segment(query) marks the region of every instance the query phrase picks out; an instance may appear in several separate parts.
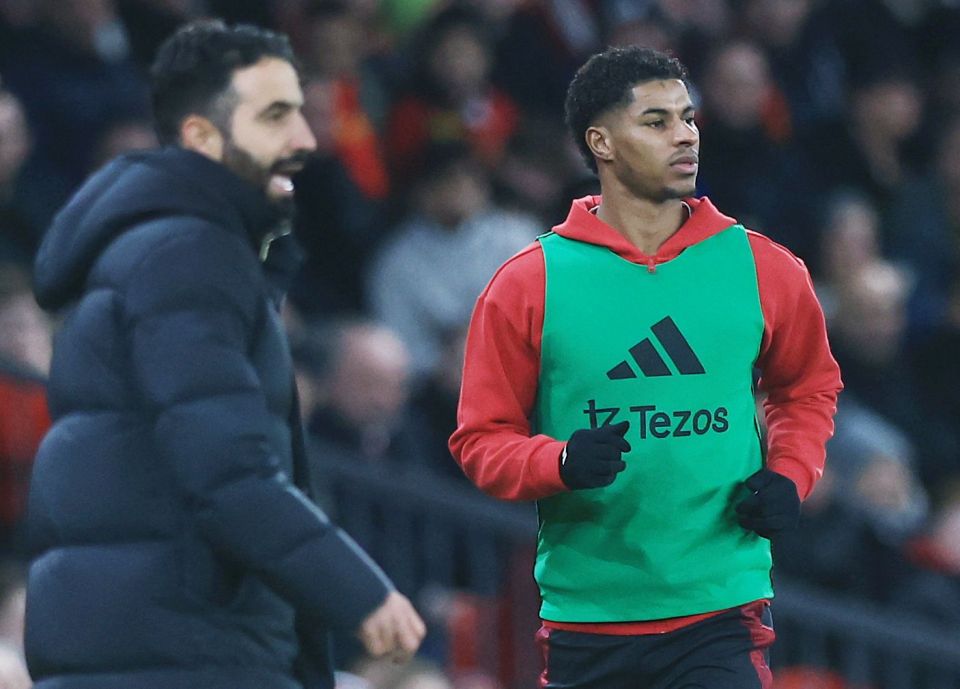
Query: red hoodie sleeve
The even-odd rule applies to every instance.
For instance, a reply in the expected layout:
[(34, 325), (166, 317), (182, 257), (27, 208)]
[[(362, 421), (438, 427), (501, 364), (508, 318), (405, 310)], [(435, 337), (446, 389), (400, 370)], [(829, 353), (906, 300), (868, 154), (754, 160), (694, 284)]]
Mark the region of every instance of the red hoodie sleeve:
[(806, 268), (802, 262), (786, 249), (760, 234), (750, 233), (749, 238), (755, 258), (761, 304), (765, 323), (758, 365), (761, 375), (758, 388), (767, 395), (764, 404), (768, 438), (767, 467), (794, 480), (802, 500), (810, 494), (823, 472), (826, 441), (831, 437), (838, 393), (842, 388), (839, 368), (829, 349), (824, 317)]
[(535, 243), (515, 256), (498, 271), (477, 301), (468, 332), (457, 428), (450, 440), (450, 449), (465, 473), (481, 490), (495, 497), (510, 500), (534, 500), (567, 490), (559, 477), (559, 458), (565, 442), (542, 435), (531, 436), (530, 417), (536, 397), (540, 364), (540, 346), (544, 311), (545, 273), (542, 250)]

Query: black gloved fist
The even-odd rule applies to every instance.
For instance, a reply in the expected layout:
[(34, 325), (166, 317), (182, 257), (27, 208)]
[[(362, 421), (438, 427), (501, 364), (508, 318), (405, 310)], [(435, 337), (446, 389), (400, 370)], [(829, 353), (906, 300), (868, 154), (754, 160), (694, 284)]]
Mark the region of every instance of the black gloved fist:
[(758, 471), (746, 479), (745, 484), (752, 493), (738, 504), (735, 509), (739, 524), (744, 528), (755, 532), (762, 537), (769, 539), (781, 532), (796, 527), (800, 516), (800, 501), (796, 486), (791, 479), (765, 468)]
[(596, 488), (610, 485), (619, 473), (626, 468), (626, 464), (621, 458), (622, 453), (630, 451), (631, 446), (623, 437), (629, 427), (629, 421), (624, 421), (617, 424), (604, 426), (594, 429), (582, 429), (574, 432), (567, 443), (561, 461), (560, 476), (565, 485), (572, 490)]

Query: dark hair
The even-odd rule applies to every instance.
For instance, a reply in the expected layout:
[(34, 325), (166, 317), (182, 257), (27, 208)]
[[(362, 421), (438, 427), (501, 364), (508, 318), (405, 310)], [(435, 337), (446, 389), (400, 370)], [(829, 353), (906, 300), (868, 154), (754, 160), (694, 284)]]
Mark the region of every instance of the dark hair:
[(632, 88), (645, 81), (678, 79), (687, 82), (687, 70), (680, 61), (662, 52), (646, 47), (632, 46), (609, 48), (603, 52), (594, 55), (578, 69), (568, 88), (565, 103), (566, 122), (572, 135), (589, 167), (596, 173), (597, 168), (595, 159), (585, 140), (585, 132), (599, 116), (617, 107), (624, 106), (630, 102)]
[(297, 66), (289, 39), (285, 35), (251, 25), (228, 26), (220, 20), (201, 20), (184, 25), (168, 38), (159, 48), (150, 71), (152, 103), (157, 137), (162, 144), (176, 143), (180, 124), (185, 117), (194, 113), (206, 116), (219, 126), (225, 126), (235, 104), (227, 98), (234, 71), (254, 64), (266, 57), (276, 57)]

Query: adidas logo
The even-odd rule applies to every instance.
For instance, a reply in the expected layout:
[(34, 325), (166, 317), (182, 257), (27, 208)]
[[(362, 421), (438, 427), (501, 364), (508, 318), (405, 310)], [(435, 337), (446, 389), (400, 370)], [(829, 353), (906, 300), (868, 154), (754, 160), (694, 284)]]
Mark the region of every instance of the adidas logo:
[[(704, 367), (672, 318), (668, 316), (650, 327), (654, 337), (659, 343), (676, 368), (680, 375), (693, 375), (705, 373)], [(628, 351), (634, 361), (645, 377), (671, 376), (673, 374), (649, 338), (645, 338), (632, 347)], [(633, 379), (639, 377), (627, 360), (623, 360), (608, 371), (606, 376), (611, 380)]]

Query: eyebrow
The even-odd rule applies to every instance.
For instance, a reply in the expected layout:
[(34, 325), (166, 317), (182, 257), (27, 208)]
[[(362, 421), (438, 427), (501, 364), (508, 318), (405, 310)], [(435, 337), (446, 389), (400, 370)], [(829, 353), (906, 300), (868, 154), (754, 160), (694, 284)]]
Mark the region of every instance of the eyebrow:
[[(652, 115), (670, 115), (673, 111), (663, 108), (648, 108), (640, 113), (641, 116)], [(681, 111), (683, 114), (696, 111), (693, 105), (686, 105)]]
[(257, 117), (265, 117), (274, 113), (285, 112), (301, 107), (299, 104), (289, 101), (278, 100), (271, 103), (260, 111)]

